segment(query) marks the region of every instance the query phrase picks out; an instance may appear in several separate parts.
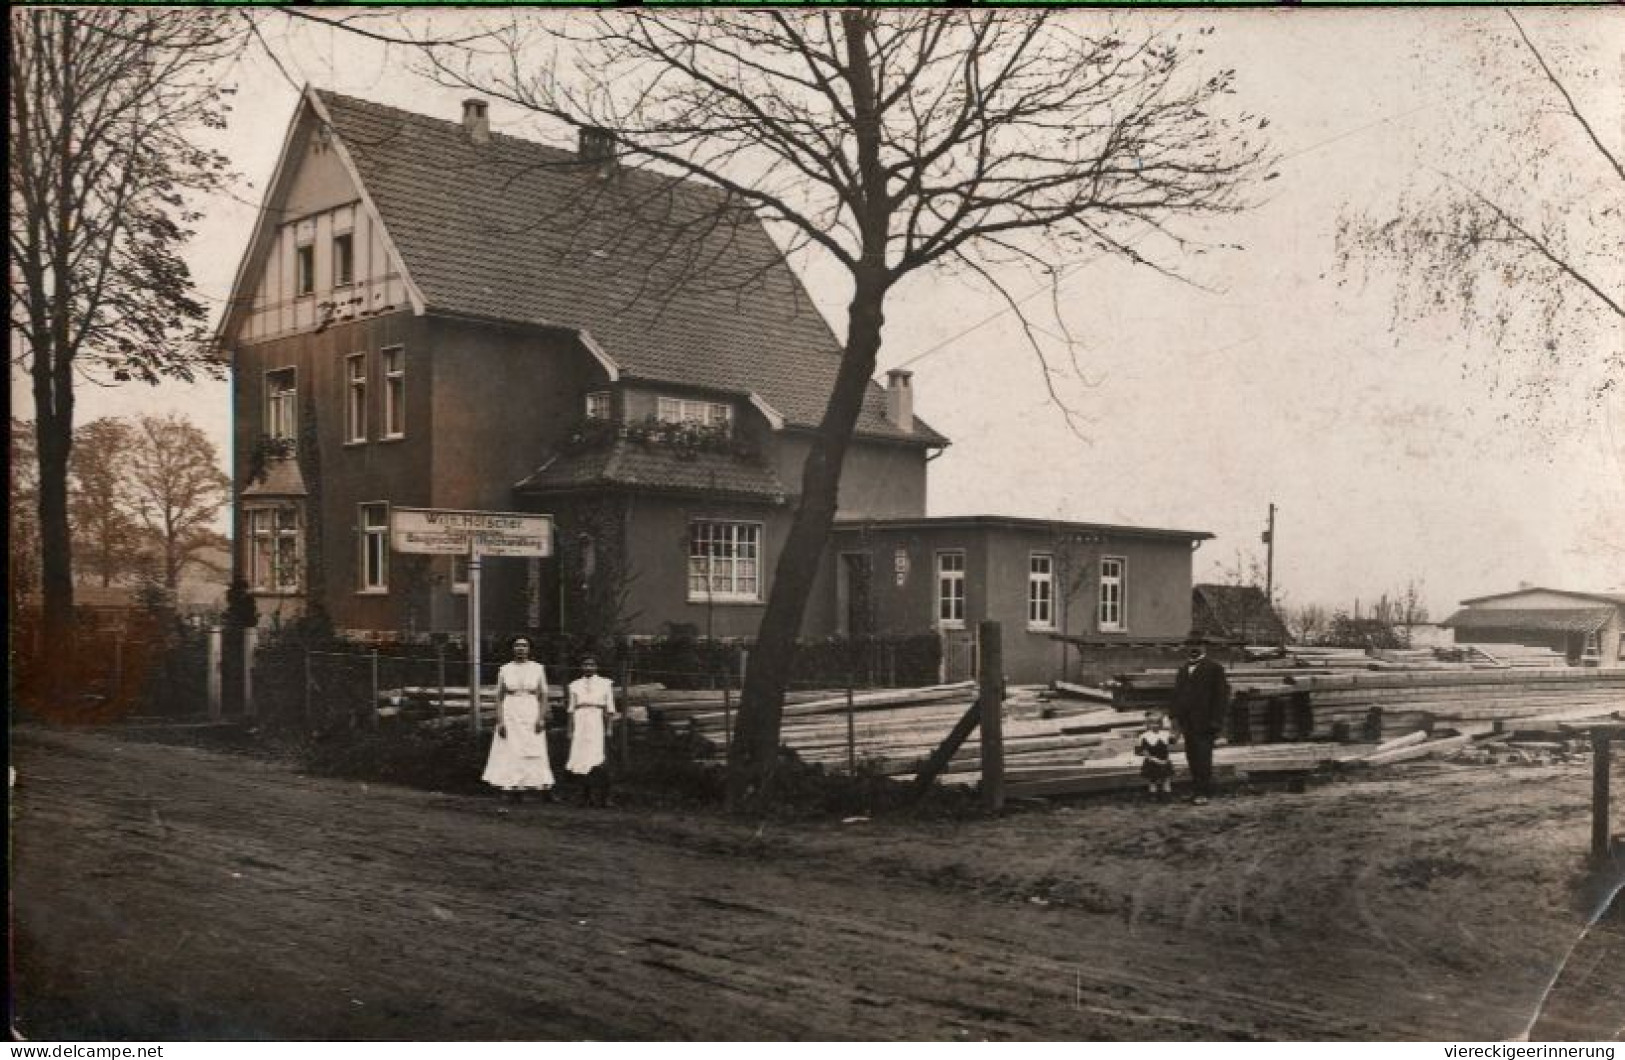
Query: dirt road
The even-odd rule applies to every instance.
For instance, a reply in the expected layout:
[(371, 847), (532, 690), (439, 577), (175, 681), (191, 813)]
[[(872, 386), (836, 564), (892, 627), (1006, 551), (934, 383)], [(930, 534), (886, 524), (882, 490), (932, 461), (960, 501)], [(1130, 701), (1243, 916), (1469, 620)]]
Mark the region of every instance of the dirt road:
[[(1424, 767), (1288, 794), (1225, 798), (1204, 809), (1101, 801), (964, 824), (905, 822), (752, 827), (707, 816), (527, 804), (504, 814), (493, 801), (305, 777), (278, 763), (80, 732), (14, 731), (13, 868), (16, 1028), (30, 1038), (464, 1039), (824, 1039), (1505, 1038), (1522, 1032), (1581, 928), (1574, 887), (1587, 841), (1587, 766)], [(1612, 1037), (1625, 1025), (1619, 996), (1604, 1004), (1568, 999), (1562, 1033)]]

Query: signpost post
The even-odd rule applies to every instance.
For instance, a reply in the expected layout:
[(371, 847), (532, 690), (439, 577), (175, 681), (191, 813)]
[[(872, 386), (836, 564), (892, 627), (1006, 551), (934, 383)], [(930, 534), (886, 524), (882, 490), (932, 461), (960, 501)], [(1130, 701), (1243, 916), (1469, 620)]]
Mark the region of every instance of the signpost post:
[(482, 556), (547, 557), (554, 555), (554, 525), (551, 515), (489, 511), (391, 507), (391, 548), (402, 553), (453, 555), (467, 555), (469, 563), (468, 626), (469, 691), (474, 735), (481, 734), (480, 702), (481, 672), (481, 598)]

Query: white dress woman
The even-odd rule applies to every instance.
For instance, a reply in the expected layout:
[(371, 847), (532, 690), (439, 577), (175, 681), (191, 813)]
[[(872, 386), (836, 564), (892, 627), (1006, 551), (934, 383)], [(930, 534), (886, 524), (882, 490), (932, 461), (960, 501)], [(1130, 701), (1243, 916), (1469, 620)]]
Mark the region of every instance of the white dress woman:
[(568, 685), (567, 696), (571, 736), (570, 751), (566, 766), (567, 771), (584, 778), (587, 804), (609, 805), (609, 777), (605, 753), (606, 733), (616, 715), (611, 682), (597, 674), (597, 662), (589, 656), (582, 661), (583, 676)]
[(555, 782), (549, 759), (543, 712), (547, 697), (547, 685), (544, 667), (530, 659), (530, 643), (521, 637), (513, 645), (514, 659), (500, 668), (497, 685), (497, 725), (483, 779), (486, 783), (516, 795), (525, 791), (550, 791)]

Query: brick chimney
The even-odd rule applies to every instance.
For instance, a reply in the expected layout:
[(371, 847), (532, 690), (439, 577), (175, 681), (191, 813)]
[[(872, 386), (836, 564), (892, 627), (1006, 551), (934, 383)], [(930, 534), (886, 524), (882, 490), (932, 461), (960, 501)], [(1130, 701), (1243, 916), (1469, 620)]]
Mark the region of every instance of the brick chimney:
[(607, 169), (614, 164), (616, 152), (613, 136), (608, 129), (595, 126), (584, 126), (579, 129), (578, 140), (578, 155), (582, 161), (595, 164)]
[(471, 98), (463, 101), (463, 117), (462, 122), (465, 133), (472, 142), (478, 144), (485, 144), (490, 142), (490, 133), (487, 101), (477, 98)]
[(903, 432), (913, 432), (913, 397), (910, 371), (899, 369), (892, 369), (887, 372), (887, 400), (886, 417)]

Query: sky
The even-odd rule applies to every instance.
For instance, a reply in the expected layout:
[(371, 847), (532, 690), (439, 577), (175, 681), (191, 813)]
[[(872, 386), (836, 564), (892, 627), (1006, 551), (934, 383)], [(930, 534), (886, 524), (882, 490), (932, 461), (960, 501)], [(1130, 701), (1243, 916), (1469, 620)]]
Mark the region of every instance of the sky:
[[(1538, 409), (1495, 383), (1496, 367), (1515, 357), (1449, 316), (1395, 324), (1392, 270), (1339, 268), (1335, 235), (1341, 215), (1388, 209), (1422, 172), (1485, 173), (1524, 152), (1585, 163), (1589, 149), (1559, 115), (1543, 121), (1541, 143), (1506, 143), (1506, 111), (1550, 103), (1550, 86), (1530, 78), (1502, 12), (1458, 9), (1306, 9), (1146, 13), (1170, 32), (1212, 26), (1201, 60), (1238, 70), (1236, 107), (1268, 116), (1280, 172), (1255, 209), (1204, 232), (1212, 241), (1241, 247), (1177, 263), (1188, 283), (1102, 256), (1068, 262), (1051, 315), (1040, 279), (1023, 273), (1003, 277), (1045, 329), (1073, 334), (1084, 377), (1056, 381), (1079, 430), (1052, 403), (1020, 326), (999, 295), (961, 276), (911, 278), (889, 303), (880, 367), (913, 370), (917, 412), (954, 442), (931, 466), (929, 514), (1008, 514), (1203, 530), (1217, 535), (1195, 554), (1197, 580), (1216, 580), (1264, 556), (1260, 538), (1269, 504), (1278, 506), (1274, 582), (1286, 604), (1352, 608), (1416, 583), (1436, 620), (1465, 598), (1533, 584), (1587, 591), (1625, 590), (1625, 387), (1592, 401), (1580, 370), (1553, 372), (1553, 400)], [(243, 179), (211, 203), (188, 258), (205, 298), (224, 303), (302, 82), (454, 119), (466, 94), (419, 78), (402, 50), (269, 15), (265, 28), (282, 68), (256, 52), (226, 74), (239, 89), (230, 125), (218, 139)], [(1518, 18), (1560, 67), (1616, 153), (1625, 124), (1625, 9), (1524, 9)], [(226, 383), (83, 389), (80, 416), (183, 411), (228, 450), (229, 408)], [(839, 334), (847, 289), (838, 271), (811, 257), (793, 262)], [(1596, 318), (1564, 362), (1592, 366), (1624, 342), (1619, 325)], [(490, 109), (495, 130), (566, 144), (570, 137), (500, 103)], [(1603, 266), (1613, 290), (1625, 289), (1625, 262)], [(26, 387), (13, 387), (14, 413), (28, 416)]]

